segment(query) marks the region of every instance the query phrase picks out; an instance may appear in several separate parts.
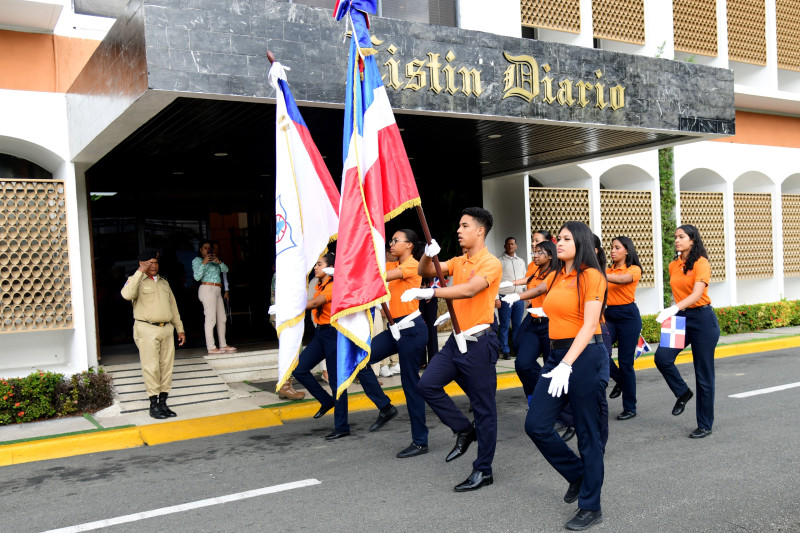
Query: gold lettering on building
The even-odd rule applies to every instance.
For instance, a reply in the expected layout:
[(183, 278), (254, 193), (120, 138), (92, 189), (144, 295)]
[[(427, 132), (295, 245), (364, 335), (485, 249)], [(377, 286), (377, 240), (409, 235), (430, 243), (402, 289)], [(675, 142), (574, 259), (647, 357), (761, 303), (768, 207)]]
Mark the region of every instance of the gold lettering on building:
[(581, 107), (585, 107), (589, 103), (587, 95), (587, 91), (591, 91), (593, 87), (590, 83), (581, 80), (574, 85), (578, 88), (578, 97), (577, 102)]
[(624, 97), (625, 87), (620, 85), (616, 85), (610, 89), (610, 107), (615, 110), (625, 107), (625, 99)]
[(572, 95), (572, 81), (568, 79), (563, 79), (559, 84), (559, 89), (557, 93), (556, 97), (560, 105), (564, 106), (565, 105), (571, 107), (574, 105), (575, 101)]
[[(402, 84), (399, 78), (399, 63), (391, 56), (384, 64), (387, 68), (387, 73), (381, 76), (382, 80), (384, 80), (386, 84), (396, 90), (401, 88)], [(397, 49), (393, 44), (386, 50), (392, 55), (396, 54)], [(387, 75), (388, 77), (388, 81), (386, 81)]]
[(553, 94), (553, 90), (552, 83), (553, 79), (549, 75), (542, 78), (541, 83), (543, 87), (544, 91), (543, 97), (543, 101), (551, 105), (557, 99)]
[(435, 94), (439, 94), (443, 89), (439, 77), (441, 64), (439, 61), (439, 54), (432, 53), (428, 53), (428, 62), (427, 64), (430, 76), (430, 88)]
[(504, 51), (503, 54), (506, 60), (512, 63), (504, 72), (504, 92), (503, 99), (514, 96), (518, 97), (530, 102), (539, 94), (539, 85), (538, 62), (531, 56), (525, 55), (517, 56), (513, 56)]

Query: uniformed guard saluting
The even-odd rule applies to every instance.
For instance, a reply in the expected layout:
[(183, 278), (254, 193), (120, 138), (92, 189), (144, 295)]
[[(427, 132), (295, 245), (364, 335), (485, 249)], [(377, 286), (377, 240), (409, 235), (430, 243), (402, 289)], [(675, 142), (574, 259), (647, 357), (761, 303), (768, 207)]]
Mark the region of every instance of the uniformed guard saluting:
[(174, 296), (166, 279), (158, 275), (159, 265), (156, 251), (139, 254), (139, 268), (127, 281), (121, 291), (122, 298), (132, 302), (134, 318), (133, 337), (139, 350), (143, 376), (147, 393), (150, 400), (150, 416), (157, 419), (178, 416), (167, 405), (166, 401), (171, 387), (175, 348), (173, 335), (176, 330), (180, 346), (184, 345), (186, 339), (183, 326)]

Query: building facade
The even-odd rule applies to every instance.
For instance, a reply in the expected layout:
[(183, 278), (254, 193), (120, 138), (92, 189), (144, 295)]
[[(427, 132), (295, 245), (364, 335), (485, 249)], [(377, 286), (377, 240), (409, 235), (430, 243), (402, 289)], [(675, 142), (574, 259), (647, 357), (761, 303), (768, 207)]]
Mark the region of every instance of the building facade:
[[(481, 204), (496, 215), (488, 246), (498, 255), (508, 234), (527, 244), (536, 229), (556, 230), (565, 219), (585, 220), (607, 245), (617, 234), (632, 236), (646, 268), (636, 299), (643, 313), (658, 312), (663, 288), (658, 148), (673, 146), (677, 221), (698, 225), (711, 255), (714, 280), (709, 291), (716, 306), (800, 298), (800, 242), (791, 237), (800, 231), (800, 68), (796, 2), (727, 0), (537, 0), (472, 0), (401, 0), (381, 2), (372, 27), (373, 41), (434, 234), (453, 253), (452, 219), (465, 205)], [(12, 8), (0, 10), (0, 168), (4, 209), (0, 225), (0, 283), (2, 287), (0, 375), (23, 375), (37, 368), (71, 373), (96, 364), (106, 346), (129, 342), (130, 311), (114, 297), (140, 250), (159, 249), (188, 327), (198, 312), (185, 266), (201, 238), (216, 238), (232, 266), (234, 324), (248, 324), (241, 334), (258, 335), (266, 322), (274, 224), (274, 95), (267, 81), (267, 49), (289, 68), (289, 82), (332, 175), (340, 174), (345, 64), (344, 26), (331, 19), (329, 2), (159, 0), (46, 2), (12, 1)], [(411, 225), (414, 219), (401, 217), (396, 224)]]

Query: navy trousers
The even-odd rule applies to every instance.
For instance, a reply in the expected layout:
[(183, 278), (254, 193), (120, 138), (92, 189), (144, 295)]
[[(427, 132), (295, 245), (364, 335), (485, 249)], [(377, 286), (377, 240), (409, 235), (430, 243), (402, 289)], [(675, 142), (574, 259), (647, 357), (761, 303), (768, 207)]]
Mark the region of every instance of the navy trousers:
[(467, 430), (471, 426), (471, 422), (457, 407), (451, 397), (445, 393), (444, 386), (455, 380), (467, 395), (473, 410), (478, 447), (477, 457), (473, 463), (473, 469), (491, 474), (497, 439), (496, 374), (495, 366), (499, 356), (499, 346), (497, 336), (490, 328), (475, 341), (467, 341), (468, 350), (466, 354), (460, 353), (452, 334), (439, 353), (429, 363), (419, 382), (419, 388), (425, 400), (441, 420), (446, 425), (455, 433)]
[[(499, 326), (499, 330), (498, 334), (500, 343), (500, 349), (503, 354), (510, 354), (510, 348), (513, 344), (513, 337), (520, 331), (520, 327), (525, 311), (524, 302), (520, 300), (511, 305), (501, 300), (501, 306), (498, 310)], [(509, 328), (513, 330), (509, 338)]]
[(438, 316), (438, 298), (434, 297), (429, 300), (421, 300), (419, 309), (427, 329), (427, 344), (426, 348), (427, 352), (425, 362), (426, 364), (438, 351), (438, 334), (437, 329), (434, 323)]
[[(325, 359), (328, 372), (328, 377), (332, 393), (336, 391), (339, 381), (337, 373), (337, 332), (332, 326), (323, 326), (317, 328), (313, 339), (299, 356), (298, 364), (293, 373), (294, 377), (324, 406), (334, 405), (334, 422), (336, 431), (350, 432), (350, 427), (348, 421), (348, 403), (346, 390), (337, 401), (318, 383), (315, 377), (311, 374), (311, 370)], [(368, 365), (357, 374), (365, 393), (378, 408), (382, 409), (391, 403), (381, 388), (376, 377)]]
[(618, 344), (618, 366), (610, 358), (610, 378), (620, 385), (622, 392), (622, 403), (624, 411), (636, 412), (636, 381), (634, 369), (634, 364), (636, 348), (641, 331), (642, 325), (641, 315), (635, 303), (631, 303), (626, 305), (608, 306), (605, 312), (605, 317), (612, 345), (616, 340)]
[[(406, 399), (406, 403), (411, 424), (411, 430), (413, 443), (419, 446), (428, 445), (428, 429), (425, 422), (425, 402), (418, 388), (420, 367), (425, 358), (426, 348), (428, 337), (428, 329), (420, 315), (413, 322), (413, 327), (401, 330), (401, 337), (399, 341), (395, 341), (389, 330), (383, 331), (373, 339), (371, 360), (381, 360), (398, 352), (401, 375), (401, 383)], [(404, 317), (396, 317), (397, 322)]]
[(517, 355), (515, 362), (515, 369), (521, 381), (526, 398), (530, 398), (539, 379), (542, 367), (537, 360), (540, 355), (545, 364), (550, 354), (549, 319), (533, 317), (527, 312), (515, 340), (515, 348)]
[[(715, 375), (714, 360), (714, 353), (720, 334), (717, 318), (712, 307), (708, 305), (697, 308), (689, 308), (678, 312), (678, 316), (686, 316), (686, 332), (685, 341), (686, 347), (691, 346), (697, 388), (696, 401), (696, 414), (698, 427), (705, 429), (712, 429), (714, 418)], [(674, 362), (681, 349), (659, 346), (653, 360), (676, 398), (690, 389), (681, 376)]]
[[(608, 400), (604, 392), (601, 401), (601, 439), (603, 454), (609, 437), (608, 412), (609, 414), (608, 404)], [(575, 421), (572, 415), (570, 404), (568, 402), (556, 419), (565, 426), (575, 426)], [(603, 338), (603, 344), (607, 353), (611, 353), (612, 347), (611, 338), (606, 323), (601, 323), (601, 331)], [(609, 374), (607, 371), (605, 377), (606, 385), (608, 384)]]
[[(569, 392), (559, 397), (553, 397), (547, 392), (551, 379), (544, 378), (539, 380), (534, 391), (531, 406), (526, 418), (525, 431), (548, 462), (570, 483), (583, 478), (578, 501), (580, 509), (595, 511), (601, 510), (600, 498), (604, 475), (603, 448), (601, 433), (602, 425), (602, 402), (608, 382), (608, 355), (604, 346), (599, 344), (589, 344), (573, 364), (569, 382)], [(563, 441), (552, 425), (565, 405), (570, 406), (574, 420), (580, 457)], [(558, 365), (568, 349), (553, 350), (542, 372), (547, 373)]]

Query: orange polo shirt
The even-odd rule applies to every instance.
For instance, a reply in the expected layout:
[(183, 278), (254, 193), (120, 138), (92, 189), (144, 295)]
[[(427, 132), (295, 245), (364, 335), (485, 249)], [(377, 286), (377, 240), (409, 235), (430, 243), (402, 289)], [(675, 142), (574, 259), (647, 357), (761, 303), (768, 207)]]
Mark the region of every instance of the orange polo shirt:
[(471, 298), (453, 300), (454, 309), (459, 325), (463, 331), (480, 324), (492, 324), (494, 319), (494, 303), (497, 296), (502, 275), (502, 267), (498, 258), (488, 252), (488, 248), (484, 248), (472, 257), (467, 254), (453, 258), (446, 262), (449, 274), (453, 277), (453, 285), (466, 283), (476, 276), (483, 277), (489, 284), (488, 288), (480, 292)]
[[(540, 274), (531, 279), (531, 281), (527, 285), (527, 289), (531, 289), (541, 284), (547, 277), (547, 275), (543, 276)], [(542, 307), (544, 300), (546, 296), (546, 292), (530, 300), (530, 306), (534, 308)], [(525, 273), (528, 278), (537, 272), (538, 267), (534, 266), (533, 271), (529, 266), (529, 273)]]
[(705, 286), (702, 297), (694, 304), (689, 307), (691, 308), (700, 307), (712, 303), (708, 294), (708, 287), (710, 283), (710, 263), (705, 257), (701, 257), (694, 263), (693, 268), (684, 274), (683, 269), (685, 262), (680, 257), (669, 264), (670, 283), (674, 299), (676, 303), (688, 297), (692, 292), (696, 282), (703, 282)]
[(418, 261), (411, 256), (407, 260), (401, 264), (398, 262), (388, 262), (386, 265), (386, 272), (398, 268), (402, 271), (402, 278), (388, 282), (391, 298), (389, 305), (390, 312), (393, 318), (402, 317), (417, 311), (419, 307), (419, 300), (415, 299), (409, 302), (401, 302), (401, 296), (407, 290), (413, 288), (420, 288), (421, 284), (422, 278), (418, 273)]
[[(582, 301), (578, 301), (578, 289), (577, 276), (574, 270), (567, 274), (561, 271), (554, 284), (555, 272), (551, 272), (545, 280), (549, 288), (542, 307), (549, 318), (549, 335), (551, 339), (561, 339), (574, 338), (584, 323), (584, 302), (598, 301), (602, 303), (607, 289), (607, 282), (602, 273), (595, 269), (590, 268), (583, 271), (580, 278), (580, 297)], [(601, 334), (599, 321), (595, 330), (595, 334)]]
[(325, 295), (326, 302), (322, 307), (312, 310), (312, 315), (314, 322), (320, 325), (330, 324), (330, 318), (333, 283), (332, 279), (324, 285), (317, 283), (315, 291), (314, 298), (320, 295)]
[(642, 274), (641, 268), (635, 265), (629, 267), (614, 269), (613, 267), (607, 268), (606, 274), (621, 275), (630, 274), (633, 278), (633, 282), (626, 284), (620, 284), (608, 283), (608, 295), (607, 306), (618, 305), (623, 305), (633, 303), (635, 299), (635, 291)]

